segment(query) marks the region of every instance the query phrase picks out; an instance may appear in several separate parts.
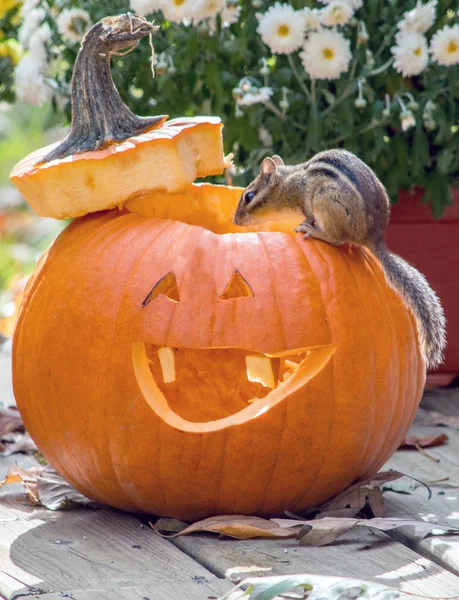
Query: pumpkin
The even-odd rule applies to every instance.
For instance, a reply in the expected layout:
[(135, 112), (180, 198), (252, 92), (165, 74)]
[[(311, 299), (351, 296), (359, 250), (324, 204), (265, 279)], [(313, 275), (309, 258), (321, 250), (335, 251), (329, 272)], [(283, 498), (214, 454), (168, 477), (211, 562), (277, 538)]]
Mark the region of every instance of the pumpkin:
[[(62, 476), (89, 498), (126, 510), (191, 520), (218, 514), (254, 514), (272, 516), (318, 504), (379, 469), (399, 445), (413, 419), (424, 384), (425, 367), (419, 348), (414, 320), (398, 295), (387, 286), (381, 265), (367, 250), (353, 247), (333, 247), (318, 241), (306, 241), (286, 222), (270, 222), (251, 229), (236, 227), (231, 222), (242, 189), (195, 183), (174, 196), (162, 190), (138, 193), (122, 200), (123, 207), (76, 218), (44, 254), (29, 281), (21, 306), (13, 342), (13, 375), (16, 398), (26, 427), (42, 452)], [(98, 161), (101, 181), (112, 168), (105, 157)], [(160, 144), (161, 135), (148, 142)]]

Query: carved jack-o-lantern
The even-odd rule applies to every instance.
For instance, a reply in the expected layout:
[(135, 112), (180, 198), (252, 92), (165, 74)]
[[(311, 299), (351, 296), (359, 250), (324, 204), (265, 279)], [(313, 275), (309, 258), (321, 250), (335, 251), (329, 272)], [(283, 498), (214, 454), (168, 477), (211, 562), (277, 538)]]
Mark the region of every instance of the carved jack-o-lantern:
[[(122, 212), (116, 209), (77, 218), (60, 236), (42, 258), (27, 287), (14, 338), (14, 388), (27, 429), (47, 458), (66, 479), (90, 498), (124, 509), (189, 519), (224, 513), (272, 515), (318, 504), (360, 478), (375, 472), (398, 446), (412, 420), (424, 382), (425, 368), (419, 351), (413, 318), (395, 293), (387, 286), (381, 266), (369, 252), (355, 248), (336, 248), (292, 234), (290, 223), (270, 223), (251, 230), (235, 227), (230, 220), (242, 190), (205, 184), (193, 185), (172, 196), (165, 192), (140, 190), (124, 200)], [(84, 152), (78, 156), (78, 183), (65, 182), (71, 193), (60, 202), (59, 214), (71, 214), (72, 206), (85, 207), (104, 178), (105, 159)], [(14, 176), (28, 181), (28, 195), (54, 177), (50, 165), (17, 168)], [(129, 177), (130, 161), (125, 158), (119, 177)], [(59, 173), (59, 157), (49, 164)], [(110, 205), (111, 199), (102, 199), (95, 206)], [(63, 159), (65, 169), (73, 162)]]
[[(60, 473), (86, 495), (121, 508), (192, 519), (218, 513), (280, 514), (284, 509), (297, 510), (329, 498), (360, 477), (374, 473), (395, 450), (412, 420), (424, 381), (424, 367), (418, 350), (414, 322), (399, 298), (387, 286), (379, 263), (369, 254), (356, 249), (339, 249), (280, 231), (231, 233), (211, 232), (216, 220), (212, 212), (199, 216), (204, 227), (127, 212), (110, 211), (77, 219), (65, 230), (42, 259), (28, 287), (16, 332), (14, 348), (15, 390), (26, 425), (41, 450)], [(241, 193), (236, 189), (201, 186), (192, 189), (196, 198), (227, 201), (228, 215)], [(161, 195), (136, 201), (136, 210), (162, 211)], [(186, 204), (187, 196), (174, 197), (175, 209)]]

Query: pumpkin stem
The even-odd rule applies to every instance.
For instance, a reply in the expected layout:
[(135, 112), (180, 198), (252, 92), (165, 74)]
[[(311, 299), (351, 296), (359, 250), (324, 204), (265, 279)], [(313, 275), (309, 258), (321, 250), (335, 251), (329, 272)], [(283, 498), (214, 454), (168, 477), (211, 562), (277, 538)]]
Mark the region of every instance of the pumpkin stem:
[(114, 84), (110, 69), (110, 59), (112, 54), (131, 52), (142, 38), (150, 35), (158, 29), (142, 17), (129, 14), (123, 14), (117, 16), (104, 18), (92, 27), (85, 36), (75, 64), (72, 81), (72, 121), (68, 134), (42, 161), (47, 162), (74, 154), (102, 149), (110, 144), (123, 141), (133, 136), (138, 135), (150, 129), (158, 127), (166, 120), (167, 116), (138, 117), (124, 104)]

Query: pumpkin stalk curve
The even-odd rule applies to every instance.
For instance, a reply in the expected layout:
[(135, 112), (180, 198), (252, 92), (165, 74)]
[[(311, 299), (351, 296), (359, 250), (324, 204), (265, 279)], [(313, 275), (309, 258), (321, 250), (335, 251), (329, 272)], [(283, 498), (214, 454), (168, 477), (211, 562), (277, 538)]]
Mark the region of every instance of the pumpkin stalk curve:
[(75, 154), (102, 149), (115, 142), (120, 142), (154, 128), (158, 127), (166, 120), (168, 116), (138, 117), (123, 102), (111, 76), (110, 61), (112, 55), (129, 53), (137, 47), (139, 41), (155, 32), (158, 28), (142, 17), (130, 14), (123, 14), (118, 16), (104, 18), (92, 27), (84, 37), (75, 65), (72, 81), (72, 122), (67, 136), (43, 158), (43, 162), (48, 162)]

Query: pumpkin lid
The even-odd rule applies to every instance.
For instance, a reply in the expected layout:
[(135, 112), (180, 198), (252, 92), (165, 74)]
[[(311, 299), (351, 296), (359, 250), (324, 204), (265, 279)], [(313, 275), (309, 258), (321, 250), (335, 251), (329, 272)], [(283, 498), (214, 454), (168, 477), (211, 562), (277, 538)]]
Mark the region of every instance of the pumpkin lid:
[(166, 122), (167, 116), (136, 117), (122, 101), (112, 79), (110, 69), (110, 57), (122, 49), (133, 50), (142, 38), (152, 34), (157, 29), (143, 18), (127, 14), (104, 19), (92, 27), (83, 40), (76, 62), (72, 82), (72, 124), (64, 140), (31, 153), (13, 168), (10, 178), (38, 215), (57, 218), (70, 218), (101, 210), (121, 207), (131, 198), (162, 189), (173, 195), (183, 191), (198, 177), (220, 174), (230, 163), (224, 158), (220, 119), (215, 117), (200, 117), (175, 119)]

